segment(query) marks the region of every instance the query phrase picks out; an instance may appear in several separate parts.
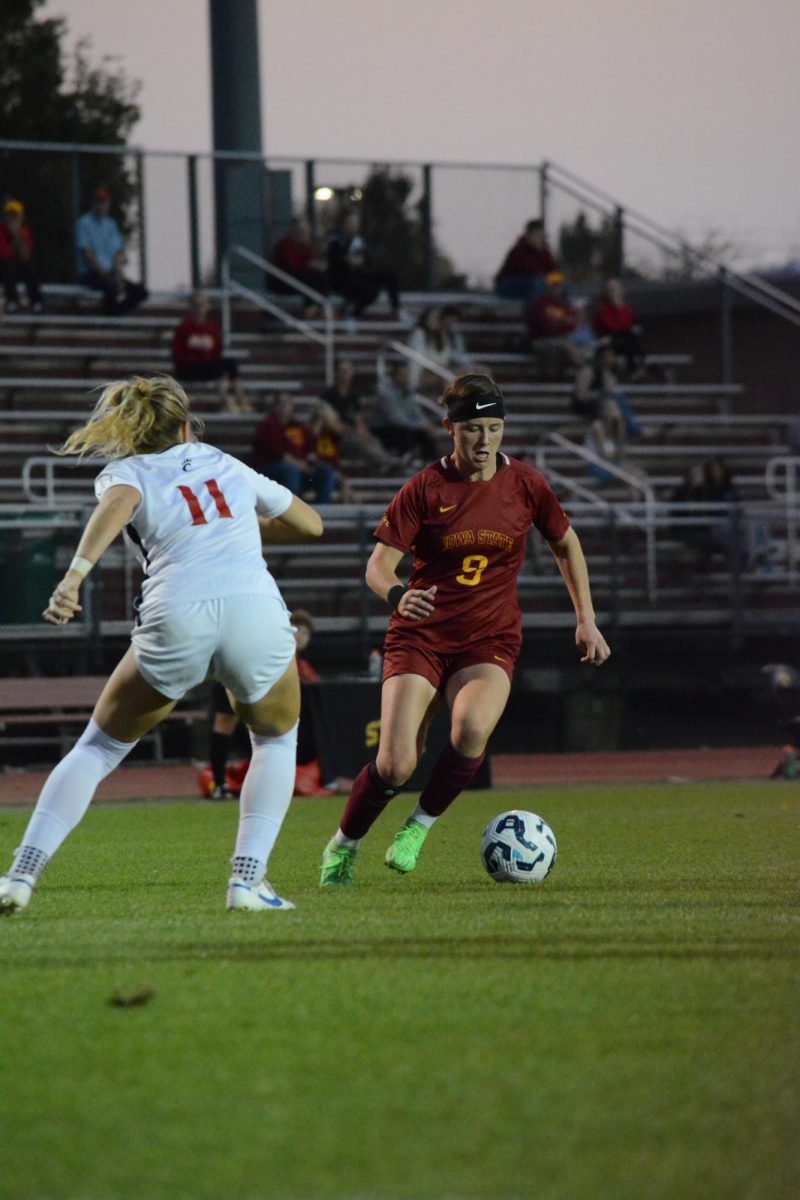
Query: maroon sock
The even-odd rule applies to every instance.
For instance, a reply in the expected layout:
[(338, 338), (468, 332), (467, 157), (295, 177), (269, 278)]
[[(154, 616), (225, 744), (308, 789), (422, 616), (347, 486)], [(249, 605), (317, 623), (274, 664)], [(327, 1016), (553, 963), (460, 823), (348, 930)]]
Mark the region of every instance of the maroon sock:
[(374, 762), (364, 767), (355, 780), (340, 825), (341, 831), (348, 838), (356, 840), (364, 836), (392, 798), (396, 795), (398, 789), (388, 786), (378, 773)]
[(438, 759), (419, 799), (419, 806), (431, 816), (440, 816), (472, 780), (477, 773), (485, 758), (485, 752), (477, 757), (464, 756), (453, 747), (452, 743), (448, 742)]

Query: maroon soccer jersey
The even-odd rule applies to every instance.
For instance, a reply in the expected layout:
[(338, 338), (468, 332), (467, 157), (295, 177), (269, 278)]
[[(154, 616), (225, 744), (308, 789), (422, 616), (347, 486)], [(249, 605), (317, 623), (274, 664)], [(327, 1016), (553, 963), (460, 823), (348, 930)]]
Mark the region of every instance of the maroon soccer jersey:
[(398, 634), (434, 646), (439, 653), (455, 653), (477, 642), (505, 640), (511, 646), (518, 646), (521, 638), (521, 615), (515, 582), (524, 556), (527, 533), (532, 525), (549, 541), (559, 541), (570, 527), (567, 517), (543, 475), (530, 466), (500, 453), (496, 473), (490, 480), (471, 482), (461, 476), (448, 456), (429, 466), (408, 481), (394, 497), (373, 536), (402, 552), (414, 552), (410, 588), (437, 588), (433, 614), (417, 622), (393, 612), (388, 641)]

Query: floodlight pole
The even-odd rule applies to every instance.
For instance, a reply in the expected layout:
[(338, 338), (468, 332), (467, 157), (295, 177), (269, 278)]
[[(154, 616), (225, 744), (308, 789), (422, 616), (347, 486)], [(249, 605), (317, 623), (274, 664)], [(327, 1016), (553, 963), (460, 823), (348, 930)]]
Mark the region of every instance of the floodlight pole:
[[(215, 159), (215, 220), (217, 277), (225, 254), (232, 244), (243, 245), (259, 256), (264, 256), (264, 175), (261, 114), (257, 0), (209, 0), (212, 99), (214, 151), (227, 153)], [(247, 157), (228, 157), (237, 152)]]

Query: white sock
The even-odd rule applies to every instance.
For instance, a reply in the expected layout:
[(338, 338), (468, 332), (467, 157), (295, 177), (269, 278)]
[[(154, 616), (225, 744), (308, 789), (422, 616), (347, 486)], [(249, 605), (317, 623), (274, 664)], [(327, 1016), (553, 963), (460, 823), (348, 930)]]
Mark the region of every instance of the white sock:
[(341, 829), (337, 829), (334, 839), (337, 845), (354, 849), (358, 848), (361, 839), (352, 839), (347, 837), (342, 833)]
[(439, 816), (429, 814), (422, 808), (418, 805), (415, 809), (410, 818), (419, 823), (429, 828), (433, 825)]
[[(297, 724), (287, 732), (277, 737), (265, 737), (251, 732), (252, 758), (240, 793), (240, 818), (232, 865), (239, 859), (252, 859), (263, 865), (265, 870), (293, 794), (296, 769)], [(259, 878), (250, 882), (260, 882)]]
[(36, 851), (50, 858), (83, 817), (99, 784), (128, 754), (137, 742), (120, 742), (103, 732), (91, 718), (89, 723), (76, 744), (50, 774), (45, 782), (15, 858), (15, 863), (30, 856), (30, 851)]

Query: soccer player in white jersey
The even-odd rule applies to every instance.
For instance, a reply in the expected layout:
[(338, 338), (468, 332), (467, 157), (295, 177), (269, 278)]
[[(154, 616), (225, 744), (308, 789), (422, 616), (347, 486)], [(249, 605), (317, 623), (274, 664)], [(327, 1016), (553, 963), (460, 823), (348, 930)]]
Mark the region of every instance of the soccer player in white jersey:
[(99, 783), (211, 668), (229, 690), (235, 710), (251, 730), (252, 758), (240, 797), (240, 818), (227, 894), (227, 908), (260, 911), (291, 909), (265, 879), (266, 867), (293, 792), (300, 697), (293, 632), (285, 605), (262, 557), (261, 532), (267, 526), (266, 540), (291, 541), (320, 536), (323, 522), (315, 510), (277, 483), (257, 473), (224, 452), (193, 439), (188, 397), (169, 375), (110, 383), (103, 391), (89, 422), (69, 437), (59, 453), (96, 452), (110, 460), (94, 482), (98, 503), (86, 526), (69, 569), (55, 588), (43, 616), (53, 624), (65, 624), (80, 611), (79, 594), (83, 578), (122, 530), (136, 548), (146, 571), (132, 644), (105, 685), (86, 730), (45, 783), (9, 872), (0, 879), (0, 912), (11, 913), (26, 908), (44, 866), (83, 816)]

